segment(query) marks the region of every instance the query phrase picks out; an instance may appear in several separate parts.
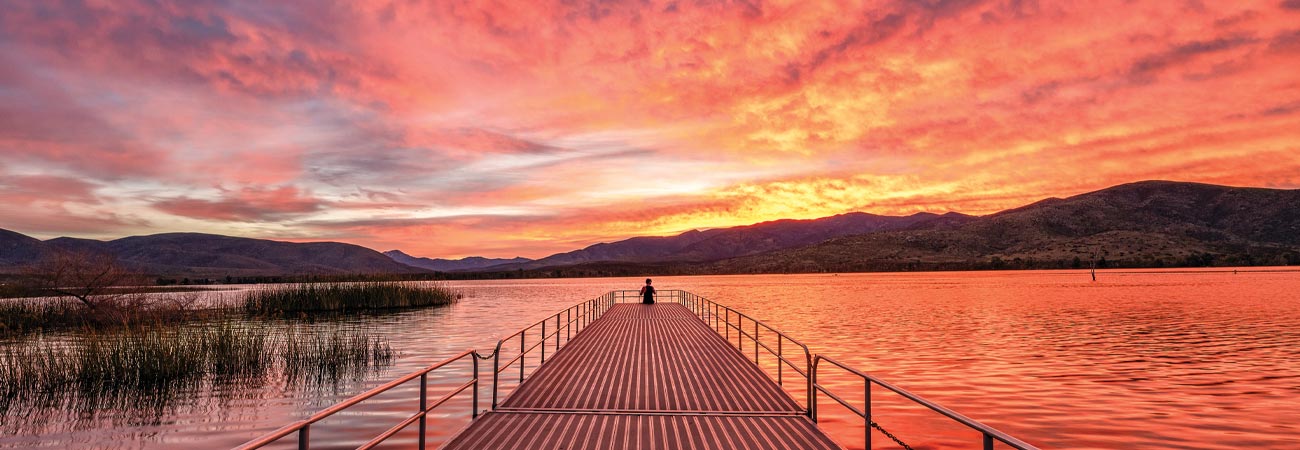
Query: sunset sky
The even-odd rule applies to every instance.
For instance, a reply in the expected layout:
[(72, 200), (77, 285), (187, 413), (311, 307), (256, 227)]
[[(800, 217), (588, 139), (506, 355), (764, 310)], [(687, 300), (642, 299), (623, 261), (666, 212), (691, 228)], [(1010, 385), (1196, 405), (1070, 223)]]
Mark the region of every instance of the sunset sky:
[(1283, 188), (1300, 188), (1300, 1), (1107, 1), (1081, 2), (945, 0), (846, 2), (778, 1), (519, 2), (6, 0), (0, 15), (0, 227), (47, 239), (62, 235), (97, 238), (184, 231), (291, 240), (334, 240), (434, 257), (539, 257), (601, 241), (787, 218), (814, 218), (852, 211), (892, 214), (956, 211), (979, 215), (1053, 196), (1066, 196), (1137, 180), (1162, 179)]

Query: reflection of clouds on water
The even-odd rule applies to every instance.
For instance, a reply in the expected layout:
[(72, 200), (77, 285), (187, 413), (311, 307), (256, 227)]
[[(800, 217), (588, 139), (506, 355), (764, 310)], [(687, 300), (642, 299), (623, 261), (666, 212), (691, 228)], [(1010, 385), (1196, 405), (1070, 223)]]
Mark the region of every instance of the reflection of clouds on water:
[[(1300, 282), (1295, 273), (1127, 274), (1101, 270), (1094, 284), (1085, 271), (654, 277), (662, 289), (685, 289), (747, 313), (826, 354), (1044, 448), (1168, 447), (1170, 442), (1196, 442), (1206, 448), (1228, 448), (1221, 438), (1226, 431), (1267, 449), (1294, 446), (1294, 424), (1274, 406), (1297, 404), (1300, 368)], [(369, 389), (470, 348), (489, 351), (500, 338), (569, 306), (615, 289), (637, 289), (644, 278), (455, 281), (465, 297), (452, 307), (376, 315), (358, 315), (305, 324), (311, 327), (345, 326), (365, 330), (388, 339), (397, 354), (388, 366), (334, 383), (289, 384), (274, 376), (262, 382), (196, 385), (172, 392), (166, 407), (121, 405), (100, 407), (93, 419), (77, 422), (78, 411), (62, 403), (15, 413), (49, 425), (41, 431), (0, 435), (0, 447), (163, 447), (230, 448)], [(313, 441), (355, 447), (416, 411), (419, 385), (411, 381), (312, 428)], [(877, 390), (873, 392), (873, 412), (883, 426), (918, 448), (970, 443), (964, 428), (936, 419), (936, 415)], [(434, 411), (428, 433), (434, 448), (469, 420), (468, 395)], [(861, 442), (861, 421), (825, 403), (821, 425), (844, 442)], [(468, 361), (431, 375), (428, 392), (434, 399), (472, 374)], [(828, 374), (822, 381), (856, 404), (863, 393), (852, 378)], [(801, 400), (802, 380), (785, 370), (785, 388)], [(490, 402), (490, 380), (480, 386), (480, 409)], [(393, 446), (413, 445), (411, 434), (398, 434)], [(262, 326), (283, 328), (292, 322), (271, 320)], [(487, 381), (491, 361), (484, 361), (480, 373)], [(504, 377), (502, 393), (509, 393), (513, 378)]]

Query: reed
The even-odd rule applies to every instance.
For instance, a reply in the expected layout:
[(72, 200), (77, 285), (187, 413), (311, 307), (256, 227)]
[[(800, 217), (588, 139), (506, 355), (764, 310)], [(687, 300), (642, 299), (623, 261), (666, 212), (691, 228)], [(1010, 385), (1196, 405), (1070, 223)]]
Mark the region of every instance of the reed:
[(63, 329), (74, 329), (105, 330), (114, 328), (148, 326), (167, 323), (177, 324), (214, 315), (221, 311), (200, 309), (195, 306), (205, 295), (200, 292), (181, 292), (164, 296), (150, 297), (142, 293), (120, 296), (112, 302), (101, 302), (95, 310), (80, 302), (67, 297), (52, 297), (9, 299), (0, 299), (0, 337), (16, 336), (41, 331)]
[(29, 333), (60, 326), (80, 326), (88, 321), (83, 307), (65, 299), (36, 300), (32, 299), (5, 299), (0, 301), (0, 336), (9, 336)]
[(222, 381), (265, 380), (278, 370), (290, 378), (316, 375), (320, 378), (334, 379), (389, 364), (394, 354), (387, 341), (364, 330), (337, 327), (319, 332), (228, 322), (189, 326), (159, 325), (125, 328), (108, 331), (87, 331), (74, 340), (54, 342), (40, 337), (5, 346), (0, 351), (0, 411), (18, 399), (46, 398), (66, 394), (75, 394), (83, 398), (94, 398), (126, 392), (149, 393), (193, 386), (208, 379)]
[(292, 380), (314, 377), (319, 380), (335, 380), (350, 375), (362, 375), (370, 368), (388, 364), (394, 358), (394, 353), (387, 343), (379, 338), (363, 334), (349, 334), (338, 328), (329, 333), (307, 335), (287, 340), (282, 357), (287, 377)]
[(262, 315), (281, 315), (287, 313), (344, 312), (414, 308), (450, 305), (462, 297), (457, 291), (440, 284), (415, 285), (386, 282), (361, 282), (357, 283), (308, 283), (274, 287), (267, 287), (251, 290), (243, 299), (244, 310), (251, 314)]

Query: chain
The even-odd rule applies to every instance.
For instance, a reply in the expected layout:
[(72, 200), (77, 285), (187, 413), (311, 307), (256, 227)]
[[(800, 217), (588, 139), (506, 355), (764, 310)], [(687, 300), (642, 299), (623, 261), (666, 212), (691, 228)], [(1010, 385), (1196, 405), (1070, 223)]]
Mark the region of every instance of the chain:
[(878, 430), (887, 437), (905, 449), (910, 450), (915, 450), (907, 444), (902, 441), (897, 437), (882, 427), (874, 421), (868, 419), (869, 426)]

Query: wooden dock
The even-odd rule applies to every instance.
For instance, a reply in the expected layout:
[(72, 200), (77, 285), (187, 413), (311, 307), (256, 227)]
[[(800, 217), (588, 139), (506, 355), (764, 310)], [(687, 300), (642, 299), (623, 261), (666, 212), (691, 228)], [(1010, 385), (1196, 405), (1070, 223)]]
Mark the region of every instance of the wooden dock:
[(841, 449), (821, 431), (786, 392), (689, 309), (678, 303), (651, 304), (616, 304), (579, 333), (523, 383), (495, 410), (485, 413), (445, 445), (444, 449), (680, 449), (703, 450), (726, 449)]

